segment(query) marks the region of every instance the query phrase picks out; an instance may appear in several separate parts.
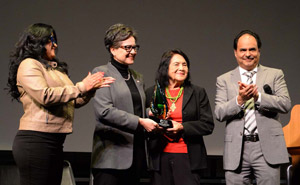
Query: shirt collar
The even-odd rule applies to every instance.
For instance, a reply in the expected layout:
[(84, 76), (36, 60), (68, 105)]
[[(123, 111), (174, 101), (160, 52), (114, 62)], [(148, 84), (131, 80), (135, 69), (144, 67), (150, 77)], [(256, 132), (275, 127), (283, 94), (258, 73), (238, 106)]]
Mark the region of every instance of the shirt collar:
[(242, 75), (246, 72), (256, 71), (255, 72), (256, 75), (258, 67), (257, 65), (253, 70), (249, 71), (246, 70), (239, 66), (239, 71), (241, 76)]

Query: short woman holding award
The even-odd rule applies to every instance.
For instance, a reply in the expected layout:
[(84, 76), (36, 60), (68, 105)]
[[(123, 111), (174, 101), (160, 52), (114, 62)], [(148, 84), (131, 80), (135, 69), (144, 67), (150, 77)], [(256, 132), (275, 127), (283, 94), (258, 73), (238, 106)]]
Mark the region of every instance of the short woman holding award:
[(129, 67), (134, 64), (139, 47), (137, 44), (137, 36), (134, 29), (123, 24), (115, 24), (108, 29), (104, 38), (105, 46), (111, 57), (109, 62), (105, 65), (97, 67), (92, 72), (104, 71), (106, 75), (111, 76), (117, 80), (110, 87), (97, 90), (94, 100), (94, 108), (97, 122), (96, 123), (93, 141), (92, 162), (92, 170), (94, 181), (94, 185), (135, 185), (139, 184), (141, 172), (146, 169), (146, 154), (144, 132), (150, 132), (158, 127), (158, 124), (152, 120), (147, 118), (143, 118), (145, 115), (145, 100), (144, 85), (142, 75)]
[[(213, 118), (208, 98), (204, 88), (191, 84), (189, 71), (190, 67), (190, 63), (188, 58), (185, 53), (178, 49), (174, 49), (165, 52), (162, 56), (161, 61), (156, 74), (156, 81), (160, 86), (164, 93), (167, 101), (168, 111), (166, 118), (172, 121), (173, 127), (171, 128), (161, 129), (162, 131), (151, 136), (149, 144), (150, 148), (150, 155), (153, 167), (154, 173), (152, 181), (153, 185), (200, 185), (200, 169), (206, 168), (206, 157), (207, 157), (205, 145), (202, 136), (211, 134), (214, 128)], [(155, 86), (146, 90), (146, 105), (148, 108), (153, 100), (153, 94)], [(151, 111), (148, 115), (153, 115)]]

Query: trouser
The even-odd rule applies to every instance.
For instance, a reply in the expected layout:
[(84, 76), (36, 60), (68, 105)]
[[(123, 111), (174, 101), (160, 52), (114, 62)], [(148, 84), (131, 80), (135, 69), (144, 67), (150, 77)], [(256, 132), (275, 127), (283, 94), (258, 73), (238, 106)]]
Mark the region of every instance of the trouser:
[(140, 180), (140, 175), (137, 174), (137, 171), (131, 168), (129, 169), (124, 170), (106, 169), (92, 169), (93, 177), (93, 185), (138, 185)]
[(230, 170), (225, 171), (226, 183), (228, 185), (251, 185), (253, 178), (255, 178), (257, 185), (280, 185), (280, 165), (272, 165), (268, 164), (264, 158), (259, 141), (255, 142), (245, 141), (243, 146), (243, 150), (242, 159), (240, 165), (238, 169), (234, 171), (228, 171)]
[(140, 179), (143, 173), (145, 173), (147, 168), (146, 159), (144, 140), (141, 136), (135, 136), (135, 140), (133, 148), (133, 161), (131, 167), (128, 169), (119, 170), (115, 169), (98, 169), (94, 168), (92, 169), (93, 179), (93, 185), (139, 185), (140, 183)]
[(161, 154), (160, 165), (160, 171), (155, 171), (154, 174), (152, 181), (152, 185), (199, 185), (200, 183), (200, 173), (196, 171), (192, 172), (189, 161), (188, 154), (184, 153), (163, 153)]
[(67, 134), (59, 134), (47, 133), (31, 131), (18, 131), (13, 144), (13, 154), (14, 158), (19, 170), (20, 176), (20, 185), (60, 185), (62, 177), (63, 163), (63, 145), (66, 135)]

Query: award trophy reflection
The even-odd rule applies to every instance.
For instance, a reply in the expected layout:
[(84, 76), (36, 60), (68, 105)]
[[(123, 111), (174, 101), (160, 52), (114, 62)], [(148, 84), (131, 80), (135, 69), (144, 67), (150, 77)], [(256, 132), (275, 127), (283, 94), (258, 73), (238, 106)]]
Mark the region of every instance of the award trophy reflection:
[(164, 129), (171, 128), (173, 127), (172, 122), (172, 121), (165, 118), (167, 118), (168, 108), (168, 104), (165, 95), (164, 91), (161, 89), (159, 84), (157, 81), (154, 91), (151, 104), (150, 105), (151, 112), (152, 112), (154, 116), (150, 116), (150, 118), (159, 124), (159, 126), (163, 127)]

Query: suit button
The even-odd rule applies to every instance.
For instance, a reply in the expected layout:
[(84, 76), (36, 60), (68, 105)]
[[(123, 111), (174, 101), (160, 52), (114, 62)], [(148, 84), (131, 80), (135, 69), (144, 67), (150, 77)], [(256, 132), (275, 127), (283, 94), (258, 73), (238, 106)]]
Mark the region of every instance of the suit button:
[(241, 137), (243, 134), (241, 131), (240, 133)]

